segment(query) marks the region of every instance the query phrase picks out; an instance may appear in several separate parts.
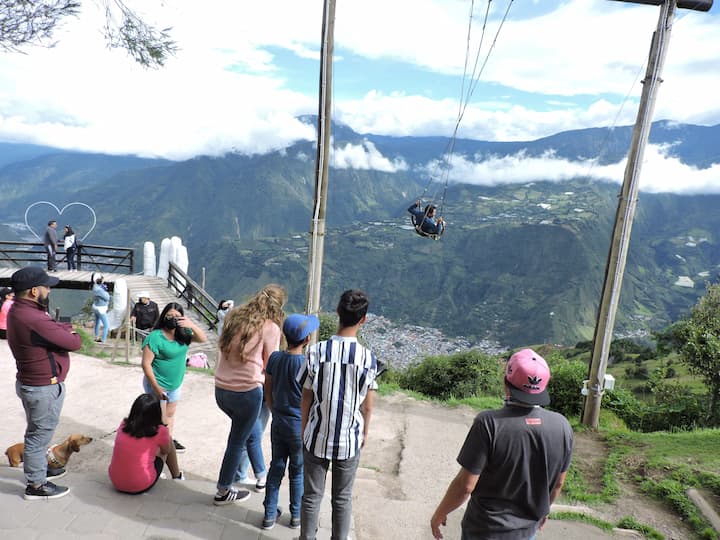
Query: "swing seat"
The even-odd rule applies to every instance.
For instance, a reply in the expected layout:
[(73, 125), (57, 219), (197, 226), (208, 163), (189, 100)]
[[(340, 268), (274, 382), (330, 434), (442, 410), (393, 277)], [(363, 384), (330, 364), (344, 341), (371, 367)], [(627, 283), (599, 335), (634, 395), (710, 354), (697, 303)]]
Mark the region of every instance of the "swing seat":
[(410, 219), (416, 233), (423, 237), (429, 238), (433, 240), (437, 240), (441, 237), (444, 232), (444, 226), (439, 234), (433, 234), (423, 231), (420, 225), (416, 221), (415, 216), (411, 214)]

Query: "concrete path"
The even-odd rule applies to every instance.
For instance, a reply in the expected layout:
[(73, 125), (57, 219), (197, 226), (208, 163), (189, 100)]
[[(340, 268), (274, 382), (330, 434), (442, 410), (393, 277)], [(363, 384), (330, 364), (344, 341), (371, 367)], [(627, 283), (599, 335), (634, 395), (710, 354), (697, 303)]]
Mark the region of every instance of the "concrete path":
[[(94, 441), (70, 458), (67, 475), (57, 483), (71, 487), (70, 495), (53, 501), (25, 501), (23, 471), (0, 463), (0, 538), (52, 539), (77, 538), (110, 539), (152, 538), (157, 539), (292, 539), (300, 533), (287, 527), (287, 512), (271, 531), (261, 531), (263, 493), (254, 493), (247, 502), (215, 508), (212, 498), (229, 428), (229, 420), (215, 405), (213, 378), (204, 373), (188, 372), (176, 418), (175, 437), (189, 448), (178, 457), (187, 481), (160, 480), (150, 492), (136, 497), (117, 493), (111, 486), (107, 474), (116, 428), (141, 390), (142, 373), (138, 364), (122, 365), (74, 354), (67, 384), (67, 397), (54, 442), (59, 442), (74, 432), (94, 437)], [(401, 403), (392, 399), (379, 399), (354, 492), (354, 526), (350, 536), (355, 540), (378, 539), (405, 540), (430, 539), (429, 517), (457, 468), (454, 458), (473, 414), (469, 411), (457, 412), (400, 398)], [(0, 341), (0, 386), (0, 400), (5, 414), (0, 426), (0, 450), (22, 440), (25, 426), (24, 412), (14, 390), (15, 364), (5, 341)], [(599, 540), (617, 537), (585, 524), (569, 522), (549, 522), (538, 540)], [(330, 538), (330, 507), (327, 493), (321, 514), (319, 540)], [(450, 516), (445, 538), (458, 539), (461, 509)], [(280, 494), (281, 505), (287, 508), (288, 495), (285, 481)], [(270, 458), (269, 429), (264, 442), (266, 462)]]

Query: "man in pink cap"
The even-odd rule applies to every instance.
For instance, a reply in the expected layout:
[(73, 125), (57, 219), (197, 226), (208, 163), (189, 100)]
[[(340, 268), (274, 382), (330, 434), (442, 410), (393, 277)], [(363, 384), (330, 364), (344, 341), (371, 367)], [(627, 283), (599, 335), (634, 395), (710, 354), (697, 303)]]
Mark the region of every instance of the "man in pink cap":
[(444, 538), (439, 527), (446, 524), (447, 515), (459, 507), (470, 497), (462, 522), (462, 540), (532, 540), (547, 518), (551, 505), (560, 493), (570, 464), (573, 445), (573, 432), (566, 418), (560, 414), (541, 408), (551, 402), (546, 389), (550, 378), (550, 371), (544, 359), (531, 349), (524, 349), (512, 355), (506, 366), (505, 375), (505, 405), (502, 409), (483, 411), (476, 417), (457, 459), (461, 467), (431, 519), (432, 535), (437, 539)]

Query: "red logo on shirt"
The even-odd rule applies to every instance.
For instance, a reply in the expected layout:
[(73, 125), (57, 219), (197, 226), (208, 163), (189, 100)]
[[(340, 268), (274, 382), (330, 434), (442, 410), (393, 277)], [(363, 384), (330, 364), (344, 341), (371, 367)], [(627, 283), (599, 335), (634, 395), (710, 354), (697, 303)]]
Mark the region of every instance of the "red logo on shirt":
[(526, 418), (525, 421), (527, 425), (540, 425), (543, 423), (542, 422), (541, 418)]

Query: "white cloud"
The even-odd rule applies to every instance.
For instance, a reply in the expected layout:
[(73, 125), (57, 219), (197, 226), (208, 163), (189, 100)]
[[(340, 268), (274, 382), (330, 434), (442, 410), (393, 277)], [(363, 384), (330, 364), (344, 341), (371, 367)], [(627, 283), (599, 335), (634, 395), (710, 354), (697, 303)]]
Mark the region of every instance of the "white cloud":
[(368, 141), (364, 141), (362, 145), (354, 145), (349, 143), (340, 147), (334, 147), (330, 160), (333, 167), (341, 169), (347, 169), (376, 170), (390, 173), (408, 169), (407, 163), (401, 159), (392, 160), (382, 155), (372, 143)]
[[(622, 184), (627, 159), (608, 165), (598, 165), (595, 160), (573, 161), (557, 157), (554, 152), (549, 151), (539, 157), (529, 156), (524, 152), (508, 156), (494, 156), (477, 163), (464, 156), (453, 156), (450, 161), (451, 165), (449, 176), (451, 182), (490, 186), (506, 184), (522, 184), (532, 181), (563, 181), (580, 177), (592, 178)], [(647, 145), (639, 182), (640, 191), (655, 193), (695, 194), (702, 193), (720, 193), (720, 162), (702, 170), (684, 163), (678, 159), (668, 155), (669, 148), (656, 145)], [(433, 170), (437, 167), (434, 161), (427, 165), (427, 170)]]
[[(81, 19), (67, 21), (54, 49), (31, 48), (27, 54), (0, 53), (0, 138), (87, 150), (181, 159), (202, 153), (216, 155), (232, 150), (253, 153), (283, 148), (295, 140), (314, 138), (313, 130), (295, 120), (296, 115), (317, 113), (317, 70), (282, 71), (292, 56), (311, 60), (319, 56), (322, 4), (313, 0), (281, 0), (275, 3), (177, 0), (128, 0), (161, 27), (170, 26), (181, 50), (159, 71), (145, 71), (134, 64), (123, 51), (108, 51), (100, 33), (104, 15), (94, 2), (85, 2)], [(460, 124), (459, 136), (488, 140), (531, 140), (564, 130), (634, 123), (643, 70), (659, 9), (605, 0), (546, 0), (536, 6), (557, 6), (546, 15), (531, 17), (528, 3), (513, 6), (481, 79), (487, 86), (476, 92)], [(336, 54), (355, 58), (350, 80), (336, 79), (335, 91), (364, 97), (334, 102), (334, 116), (359, 132), (398, 135), (452, 135), (457, 115), (457, 98), (433, 98), (433, 76), (461, 75), (465, 56), (469, 6), (467, 0), (368, 0), (338, 3), (335, 26)], [(720, 123), (720, 79), (715, 75), (720, 49), (717, 15), (680, 11), (674, 27), (654, 117), (705, 124)], [(413, 66), (423, 81), (413, 81), (400, 77), (362, 78), (364, 62), (381, 64), (388, 61)], [(487, 52), (507, 3), (494, 1), (481, 56)], [(485, 3), (476, 2), (472, 48), (476, 47)]]

